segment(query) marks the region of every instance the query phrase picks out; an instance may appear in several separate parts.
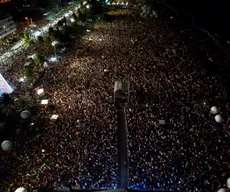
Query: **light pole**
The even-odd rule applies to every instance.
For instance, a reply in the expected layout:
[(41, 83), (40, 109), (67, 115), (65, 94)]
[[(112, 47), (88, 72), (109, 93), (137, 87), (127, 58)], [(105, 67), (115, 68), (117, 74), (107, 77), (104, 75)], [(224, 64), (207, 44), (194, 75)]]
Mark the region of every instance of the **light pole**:
[(25, 17), (26, 21), (27, 19), (28, 25), (30, 25), (30, 22), (28, 17)]
[(127, 82), (117, 81), (115, 82), (114, 91), (114, 97), (115, 107), (117, 110), (117, 123), (118, 127), (117, 131), (118, 145), (118, 187), (120, 188), (127, 189), (129, 185), (128, 186), (129, 172), (128, 149), (128, 132), (126, 114), (126, 107), (129, 101), (129, 83)]
[(57, 41), (53, 41), (52, 44), (52, 45), (54, 48), (55, 59), (56, 58), (57, 58), (56, 48), (56, 44), (58, 44), (58, 42)]

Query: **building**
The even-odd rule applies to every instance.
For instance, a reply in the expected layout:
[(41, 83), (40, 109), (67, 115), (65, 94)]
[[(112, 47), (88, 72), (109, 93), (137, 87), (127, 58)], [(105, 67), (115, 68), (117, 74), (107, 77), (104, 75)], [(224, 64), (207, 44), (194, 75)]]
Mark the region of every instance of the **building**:
[(14, 32), (17, 30), (16, 25), (12, 18), (13, 17), (8, 14), (4, 13), (5, 14), (1, 14), (0, 17), (0, 39), (1, 39)]
[(0, 0), (0, 3), (5, 3), (11, 1), (9, 0)]

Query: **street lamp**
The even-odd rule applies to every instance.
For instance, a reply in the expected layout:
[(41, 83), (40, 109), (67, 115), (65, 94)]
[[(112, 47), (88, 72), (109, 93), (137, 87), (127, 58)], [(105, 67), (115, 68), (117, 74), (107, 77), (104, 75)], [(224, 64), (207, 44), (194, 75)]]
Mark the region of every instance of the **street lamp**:
[(56, 44), (58, 44), (58, 42), (57, 41), (53, 41), (52, 44), (52, 45), (54, 48), (54, 52), (56, 59), (57, 57), (56, 48)]
[(29, 18), (27, 17), (25, 17), (25, 21), (26, 19), (28, 23), (28, 25), (30, 25)]

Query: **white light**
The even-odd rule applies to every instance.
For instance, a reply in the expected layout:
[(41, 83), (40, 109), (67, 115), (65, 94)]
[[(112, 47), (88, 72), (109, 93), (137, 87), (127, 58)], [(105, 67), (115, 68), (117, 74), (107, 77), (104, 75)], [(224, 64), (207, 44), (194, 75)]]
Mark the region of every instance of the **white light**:
[(69, 20), (72, 22), (76, 21), (72, 18)]
[(56, 57), (52, 57), (48, 60), (51, 62), (56, 62), (57, 60), (57, 58)]
[(41, 103), (43, 105), (47, 105), (48, 103), (48, 99), (44, 99), (46, 100), (42, 100)]
[(102, 39), (99, 39), (99, 41), (102, 41)]
[(67, 13), (63, 16), (68, 17), (70, 15)]
[(90, 5), (86, 5), (86, 8), (89, 9), (90, 7)]
[(19, 79), (20, 82), (24, 82), (24, 78), (23, 77)]
[(84, 5), (88, 2), (84, 1), (83, 4)]
[(89, 38), (90, 41), (92, 41), (92, 38)]
[(104, 69), (104, 72), (107, 72), (107, 69)]
[(40, 31), (36, 31), (34, 34), (35, 37), (37, 37), (42, 33)]
[(57, 41), (53, 41), (52, 44), (52, 46), (54, 46), (59, 43)]
[(86, 31), (89, 32), (91, 31), (87, 29)]
[(53, 120), (54, 120), (58, 119), (59, 115), (52, 115), (50, 119)]
[(46, 152), (44, 151), (46, 150), (42, 149), (42, 153)]
[(35, 59), (36, 55), (37, 54), (34, 54), (27, 57), (30, 58)]
[(40, 89), (38, 89), (37, 92), (38, 95), (42, 95), (44, 93), (44, 89), (42, 88)]

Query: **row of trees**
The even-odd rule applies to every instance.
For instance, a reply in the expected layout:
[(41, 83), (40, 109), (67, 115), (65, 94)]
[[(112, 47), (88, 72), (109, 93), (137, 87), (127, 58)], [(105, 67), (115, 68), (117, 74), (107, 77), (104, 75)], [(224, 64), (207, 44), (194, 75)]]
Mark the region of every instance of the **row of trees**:
[[(65, 43), (71, 40), (74, 35), (74, 37), (82, 35), (86, 30), (85, 25), (82, 25), (78, 22), (83, 22), (83, 23), (87, 22), (88, 19), (93, 18), (97, 15), (102, 13), (102, 8), (101, 3), (96, 0), (92, 0), (86, 4), (81, 3), (81, 7), (76, 14), (74, 12), (71, 16), (67, 17), (64, 17), (60, 20), (58, 22), (54, 27), (49, 27), (48, 31), (45, 35), (41, 35), (39, 36), (35, 39), (29, 31), (25, 31), (23, 38), (23, 40), (29, 43), (30, 44), (34, 44), (39, 45), (39, 50), (48, 50), (52, 47), (52, 43), (53, 41), (57, 41), (61, 43)], [(45, 59), (44, 55), (37, 53), (35, 58), (29, 61), (29, 65), (25, 66), (23, 75), (26, 76), (28, 84), (32, 84), (33, 83), (36, 75), (36, 70), (37, 72), (43, 63), (44, 63)]]

